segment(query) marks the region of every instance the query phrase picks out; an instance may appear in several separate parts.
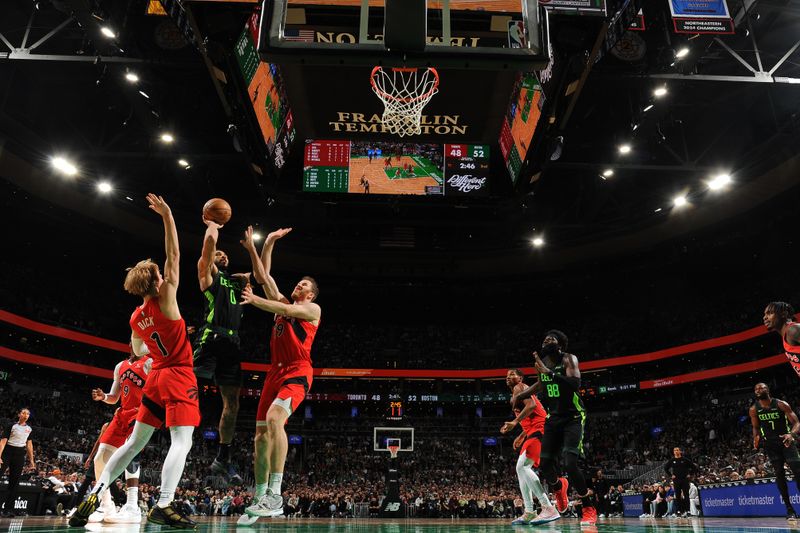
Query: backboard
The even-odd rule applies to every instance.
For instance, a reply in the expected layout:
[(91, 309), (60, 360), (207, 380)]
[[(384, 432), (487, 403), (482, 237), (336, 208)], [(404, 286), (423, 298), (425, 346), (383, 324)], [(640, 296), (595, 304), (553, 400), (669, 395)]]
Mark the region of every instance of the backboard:
[(388, 445), (399, 445), (399, 452), (413, 452), (414, 448), (414, 427), (373, 427), (373, 451), (384, 452), (388, 452)]
[(542, 69), (548, 62), (546, 31), (547, 13), (535, 0), (392, 0), (278, 0), (263, 3), (258, 50), (263, 60), (273, 63), (300, 63), (308, 65), (432, 66), (438, 68), (529, 71)]

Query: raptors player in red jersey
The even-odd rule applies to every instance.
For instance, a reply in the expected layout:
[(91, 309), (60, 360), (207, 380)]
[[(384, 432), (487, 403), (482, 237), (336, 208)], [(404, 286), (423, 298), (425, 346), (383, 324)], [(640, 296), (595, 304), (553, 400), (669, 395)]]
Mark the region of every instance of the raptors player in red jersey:
[(791, 305), (785, 302), (771, 302), (766, 308), (764, 312), (763, 321), (768, 330), (778, 333), (782, 338), (785, 354), (796, 374), (800, 377), (800, 323), (794, 321), (794, 310)]
[[(121, 405), (116, 411), (106, 430), (102, 432), (94, 459), (95, 479), (99, 479), (107, 462), (115, 451), (122, 446), (130, 435), (141, 403), (143, 389), (153, 362), (149, 356), (147, 348), (143, 345), (143, 353), (137, 354), (130, 345), (131, 356), (117, 364), (113, 372), (114, 380), (108, 394), (98, 388), (92, 390), (92, 399), (113, 405), (120, 401)], [(139, 467), (135, 459), (127, 467), (125, 473), (127, 489), (127, 502), (117, 513), (109, 491), (104, 491), (99, 509), (89, 517), (89, 522), (126, 523), (141, 523), (141, 514), (138, 504), (138, 489)]]
[(254, 519), (261, 516), (277, 516), (283, 514), (283, 502), (281, 486), (288, 447), (287, 437), (284, 426), (289, 416), (296, 411), (310, 389), (313, 379), (313, 371), (310, 352), (321, 317), (321, 307), (314, 302), (320, 292), (314, 278), (305, 277), (297, 283), (288, 299), (281, 294), (274, 279), (270, 276), (272, 252), (275, 242), (289, 233), (292, 228), (278, 229), (267, 236), (259, 259), (252, 241), (252, 227), (247, 230), (242, 243), (249, 252), (253, 266), (253, 275), (265, 292), (267, 299), (255, 296), (249, 286), (242, 292), (242, 303), (249, 304), (275, 315), (270, 341), (271, 367), (265, 379), (258, 407), (255, 442), (255, 472), (256, 488), (254, 496), (254, 504), (246, 509), (247, 515)]
[[(510, 432), (518, 425), (522, 427), (522, 433), (515, 439), (513, 447), (520, 450), (519, 456), (516, 467), (520, 488), (524, 503), (524, 514), (513, 521), (511, 525), (537, 525), (555, 521), (561, 517), (549, 500), (539, 478), (534, 470), (539, 466), (541, 446), (541, 438), (543, 434), (547, 413), (542, 405), (534, 395), (527, 399), (518, 401), (512, 407), (515, 417), (512, 421), (505, 422), (500, 431), (504, 434)], [(511, 369), (507, 372), (506, 383), (511, 390), (512, 395), (525, 390), (526, 386), (523, 382), (523, 373), (517, 369)], [(536, 497), (542, 508), (542, 512), (537, 516), (534, 510), (532, 495)]]
[(72, 527), (85, 525), (89, 516), (98, 506), (99, 498), (109, 485), (147, 444), (155, 430), (164, 425), (170, 430), (171, 444), (162, 469), (159, 500), (148, 513), (148, 523), (182, 528), (196, 528), (196, 523), (184, 515), (172, 502), (177, 485), (180, 480), (187, 456), (191, 448), (193, 431), (200, 421), (197, 385), (192, 366), (193, 356), (184, 321), (180, 313), (176, 297), (179, 279), (179, 246), (176, 226), (169, 205), (159, 196), (148, 194), (149, 208), (161, 216), (165, 231), (166, 260), (163, 279), (157, 264), (149, 260), (141, 261), (128, 271), (124, 285), (126, 292), (142, 297), (142, 304), (135, 308), (129, 322), (132, 330), (131, 341), (135, 352), (140, 354), (145, 345), (153, 359), (153, 364), (143, 391), (142, 401), (131, 436), (111, 457), (91, 494), (80, 506), (69, 522)]

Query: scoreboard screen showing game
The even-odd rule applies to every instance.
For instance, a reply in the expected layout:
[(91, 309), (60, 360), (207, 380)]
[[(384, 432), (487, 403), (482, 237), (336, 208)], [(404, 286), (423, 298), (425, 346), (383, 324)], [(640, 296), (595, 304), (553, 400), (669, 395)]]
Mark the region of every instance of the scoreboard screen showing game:
[(304, 153), (303, 190), (311, 192), (331, 192), (364, 194), (457, 195), (479, 195), (488, 193), (489, 147), (484, 145), (448, 145), (331, 140), (307, 140)]
[(522, 75), (513, 93), (505, 119), (502, 126), (499, 141), (500, 148), (509, 173), (514, 183), (518, 180), (522, 165), (526, 158), (534, 134), (541, 117), (541, 111), (544, 99), (541, 85), (533, 72)]

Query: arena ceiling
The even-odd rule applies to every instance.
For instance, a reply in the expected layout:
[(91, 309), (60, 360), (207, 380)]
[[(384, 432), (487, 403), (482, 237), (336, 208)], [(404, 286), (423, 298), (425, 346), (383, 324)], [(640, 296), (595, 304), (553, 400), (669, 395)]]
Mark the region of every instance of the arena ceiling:
[[(146, 1), (9, 0), (0, 9), (0, 134), (3, 143), (0, 175), (68, 209), (84, 210), (98, 180), (108, 180), (115, 187), (106, 204), (86, 214), (135, 232), (151, 227), (140, 198), (152, 189), (171, 199), (182, 227), (196, 227), (200, 206), (211, 196), (223, 196), (235, 206), (230, 239), (249, 222), (264, 228), (292, 225), (298, 230), (287, 247), (299, 261), (313, 255), (322, 267), (390, 271), (396, 263), (419, 265), (418, 274), (449, 268), (475, 274), (560, 267), (589, 257), (623, 253), (743, 214), (778, 195), (800, 196), (800, 116), (799, 8), (789, 0), (728, 1), (738, 31), (731, 37), (672, 35), (665, 7), (645, 1), (646, 32), (629, 33), (615, 52), (603, 54), (595, 64), (573, 59), (583, 50), (587, 56), (603, 26), (596, 20), (563, 19), (554, 24), (553, 41), (571, 58), (567, 82), (550, 95), (560, 100), (552, 125), (516, 189), (502, 168), (496, 168), (492, 197), (476, 200), (309, 194), (300, 191), (302, 141), (295, 146), (281, 174), (277, 176), (240, 116), (240, 104), (223, 97), (232, 47), (252, 8), (249, 4), (186, 2), (195, 41), (205, 43), (201, 54), (169, 17), (146, 15)], [(52, 173), (49, 162), (55, 154), (68, 154), (80, 168), (80, 176), (68, 182)], [(734, 177), (726, 192), (710, 192), (706, 182), (722, 172)], [(530, 240), (535, 235), (545, 236), (546, 247), (532, 251)], [(671, 203), (676, 195), (685, 195), (689, 205), (680, 210)], [(166, 146), (159, 138), (165, 130), (175, 134), (175, 142)], [(100, 34), (103, 24), (115, 29), (115, 39)], [(690, 54), (677, 61), (674, 52), (688, 45)], [(618, 147), (630, 142), (631, 154), (621, 156)], [(668, 93), (657, 100), (652, 92), (666, 86)], [(131, 84), (124, 75), (135, 71), (140, 81)]]

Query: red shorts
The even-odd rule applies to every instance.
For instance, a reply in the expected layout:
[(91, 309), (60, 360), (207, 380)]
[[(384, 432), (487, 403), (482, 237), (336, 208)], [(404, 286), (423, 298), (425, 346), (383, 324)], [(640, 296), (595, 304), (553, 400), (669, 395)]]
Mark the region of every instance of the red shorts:
[(302, 402), (310, 389), (313, 381), (313, 368), (286, 371), (275, 375), (268, 374), (265, 380), (258, 406), (256, 423), (266, 420), (269, 409), (275, 399), (291, 399), (291, 410), (293, 414)]
[(132, 431), (138, 412), (138, 408), (125, 410), (118, 408), (108, 426), (100, 438), (100, 443), (118, 448), (122, 446), (130, 435)]
[(540, 462), (541, 442), (540, 436), (536, 436), (534, 437), (528, 437), (524, 442), (520, 449), (520, 455), (525, 454), (527, 458), (533, 462), (533, 467), (537, 468)]
[(142, 403), (138, 410), (137, 421), (159, 428), (164, 424), (168, 427), (183, 426), (199, 426), (201, 418), (199, 406), (197, 381), (191, 366), (175, 366), (150, 371), (143, 390)]

